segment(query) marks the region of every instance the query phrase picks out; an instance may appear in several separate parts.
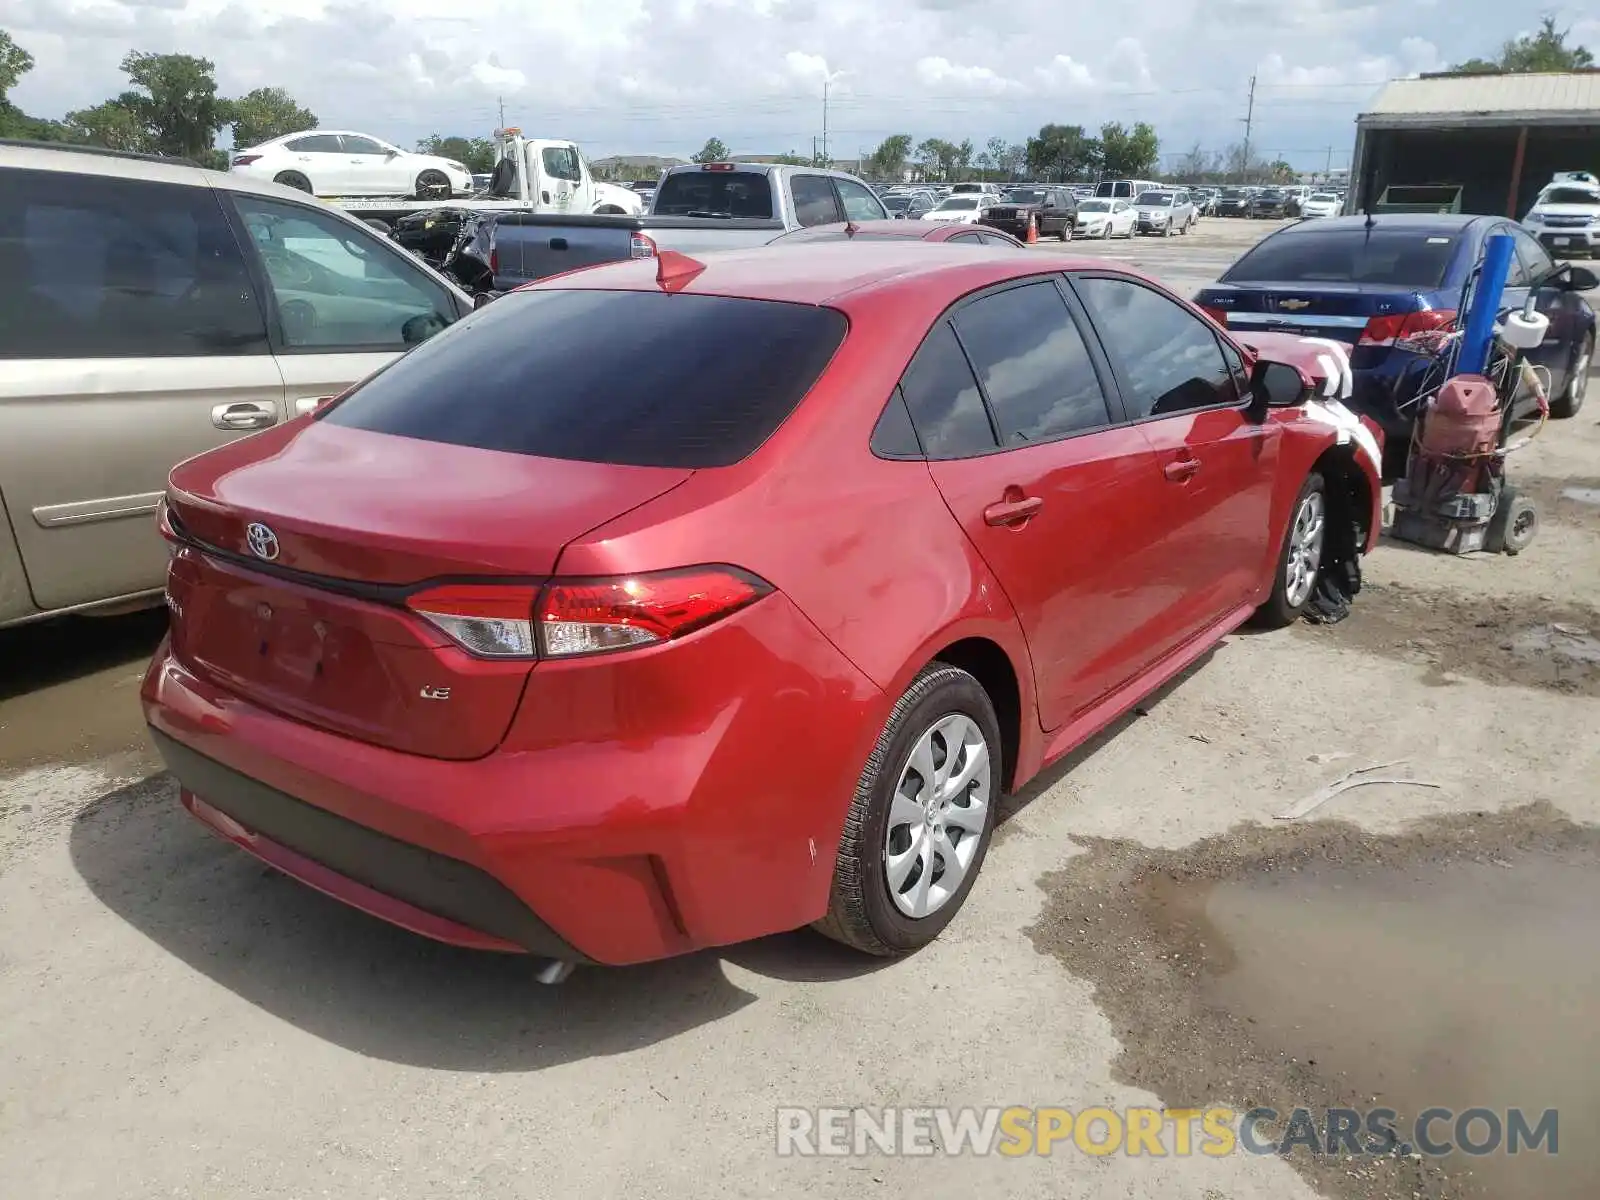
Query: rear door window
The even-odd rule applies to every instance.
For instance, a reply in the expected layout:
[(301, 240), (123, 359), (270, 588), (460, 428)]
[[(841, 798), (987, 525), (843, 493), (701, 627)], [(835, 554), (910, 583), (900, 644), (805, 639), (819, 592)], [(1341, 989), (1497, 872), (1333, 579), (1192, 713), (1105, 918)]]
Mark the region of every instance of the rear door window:
[(1008, 448), (1052, 439), (1110, 424), (1110, 413), (1093, 362), (1064, 299), (1054, 282), (1043, 281), (984, 296), (962, 307), (955, 316), (955, 328), (980, 381), (1000, 427), (1001, 444)]
[(210, 188), (45, 171), (7, 170), (0, 177), (0, 359), (42, 359), (267, 354), (267, 325), (240, 247), (214, 193)]
[(790, 189), (798, 224), (805, 227), (838, 222), (843, 219), (831, 180), (827, 176), (807, 175), (796, 175), (791, 178)]
[(691, 171), (669, 174), (659, 185), (652, 207), (652, 214), (663, 215), (769, 219), (773, 216), (771, 188), (766, 174), (751, 172)]
[(312, 134), (291, 141), (285, 144), (287, 149), (295, 153), (341, 153), (342, 149), (339, 136), (332, 134)]
[(651, 291), (551, 290), (512, 293), (479, 311), (445, 336), (424, 344), (366, 382), (321, 417), (333, 424), (482, 449), (590, 462), (697, 469), (729, 465), (747, 456), (778, 428), (818, 379), (845, 336), (846, 320), (835, 310), (806, 305)]
[(1460, 241), (1460, 232), (1376, 227), (1370, 231), (1359, 225), (1338, 229), (1318, 229), (1301, 226), (1264, 239), (1221, 277), (1224, 283), (1273, 282), (1324, 282), (1391, 285), (1404, 288), (1430, 290), (1441, 286)]
[(1126, 280), (1094, 277), (1075, 279), (1075, 286), (1084, 297), (1104, 345), (1119, 366), (1131, 390), (1124, 396), (1132, 420), (1155, 417), (1241, 402), (1235, 375), (1213, 330), (1185, 307), (1147, 287)]

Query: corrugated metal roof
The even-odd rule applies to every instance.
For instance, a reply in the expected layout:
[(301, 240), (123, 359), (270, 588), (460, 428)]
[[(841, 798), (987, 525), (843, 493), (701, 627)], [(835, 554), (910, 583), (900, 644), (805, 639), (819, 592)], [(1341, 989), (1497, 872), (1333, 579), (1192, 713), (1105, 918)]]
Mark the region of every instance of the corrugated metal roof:
[(1472, 75), (1394, 80), (1385, 86), (1373, 103), (1356, 119), (1364, 125), (1415, 124), (1499, 124), (1520, 121), (1600, 124), (1600, 71), (1591, 72)]

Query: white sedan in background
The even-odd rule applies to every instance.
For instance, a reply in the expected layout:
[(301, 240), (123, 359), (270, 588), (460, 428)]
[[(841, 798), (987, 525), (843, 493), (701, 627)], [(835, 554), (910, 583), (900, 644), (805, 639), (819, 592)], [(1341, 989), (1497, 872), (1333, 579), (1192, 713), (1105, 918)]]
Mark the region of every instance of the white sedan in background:
[(1342, 208), (1342, 203), (1336, 194), (1324, 193), (1314, 193), (1301, 205), (1301, 217), (1329, 217), (1339, 215)]
[(370, 135), (347, 131), (314, 130), (290, 134), (232, 154), (230, 172), (272, 181), (320, 196), (414, 196), (420, 198), (447, 198), (474, 192), (472, 174), (463, 163), (436, 156), (407, 151)]
[(1137, 213), (1131, 202), (1125, 199), (1093, 198), (1079, 201), (1074, 234), (1076, 238), (1100, 238), (1125, 237), (1132, 239), (1136, 233)]
[(976, 223), (983, 209), (993, 203), (995, 198), (989, 196), (969, 193), (949, 196), (932, 209), (924, 213), (920, 219), (925, 221), (952, 222), (966, 224)]

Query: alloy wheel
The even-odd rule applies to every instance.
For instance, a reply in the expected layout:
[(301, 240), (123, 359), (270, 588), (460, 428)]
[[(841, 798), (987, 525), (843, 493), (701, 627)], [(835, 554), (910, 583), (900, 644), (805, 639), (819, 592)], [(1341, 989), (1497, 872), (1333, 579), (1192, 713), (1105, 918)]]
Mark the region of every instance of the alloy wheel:
[(1321, 560), (1325, 526), (1324, 497), (1320, 491), (1314, 491), (1303, 497), (1294, 519), (1285, 569), (1285, 601), (1292, 608), (1297, 608), (1308, 600), (1314, 585)]
[(909, 918), (923, 918), (939, 910), (958, 892), (981, 845), (992, 794), (992, 763), (990, 748), (977, 722), (961, 712), (941, 717), (919, 737), (901, 772), (894, 791), (885, 831), (884, 861), (887, 884), (895, 906)]

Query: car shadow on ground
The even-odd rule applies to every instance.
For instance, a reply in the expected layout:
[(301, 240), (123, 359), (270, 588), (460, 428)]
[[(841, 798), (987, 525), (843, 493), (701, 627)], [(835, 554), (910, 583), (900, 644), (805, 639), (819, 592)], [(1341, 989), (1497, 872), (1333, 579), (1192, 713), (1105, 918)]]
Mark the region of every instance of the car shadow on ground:
[(167, 628), (167, 610), (160, 607), (115, 617), (94, 618), (68, 617), (0, 630), (0, 663), (5, 664), (0, 676), (0, 701), (117, 666), (148, 661)]
[[(307, 1033), (369, 1057), (435, 1069), (518, 1073), (636, 1050), (732, 1015), (756, 999), (729, 980), (717, 953), (703, 953), (632, 968), (581, 968), (559, 987), (537, 984), (529, 959), (460, 950), (399, 930), (303, 887), (210, 834), (182, 810), (171, 778), (163, 774), (112, 792), (87, 807), (74, 822), (70, 838), (71, 861), (96, 898), (156, 944), (224, 988)], [(779, 941), (796, 942), (813, 978), (829, 978), (831, 954), (794, 935), (734, 950), (755, 971), (786, 953)]]

